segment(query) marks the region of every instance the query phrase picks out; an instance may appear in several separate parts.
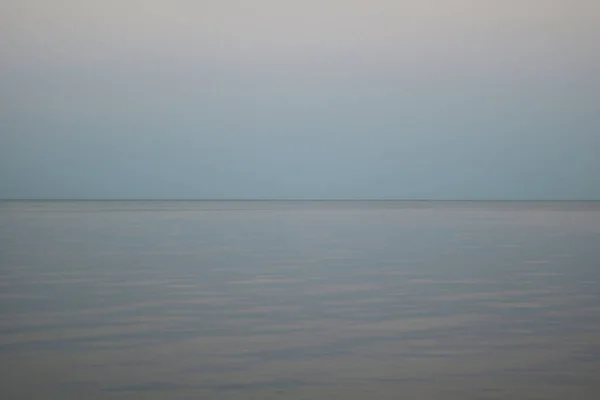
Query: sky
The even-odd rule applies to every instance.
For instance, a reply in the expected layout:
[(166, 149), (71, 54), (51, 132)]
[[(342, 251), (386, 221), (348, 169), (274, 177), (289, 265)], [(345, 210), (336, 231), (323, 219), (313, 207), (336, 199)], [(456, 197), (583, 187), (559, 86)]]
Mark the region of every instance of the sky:
[(600, 199), (600, 3), (596, 0), (76, 0), (3, 0), (0, 4), (0, 198), (226, 199)]

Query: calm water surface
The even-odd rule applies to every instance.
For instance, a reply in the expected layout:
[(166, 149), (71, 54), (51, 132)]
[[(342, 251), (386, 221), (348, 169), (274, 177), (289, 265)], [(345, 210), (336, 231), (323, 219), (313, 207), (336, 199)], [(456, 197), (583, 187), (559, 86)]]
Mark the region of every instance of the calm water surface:
[(521, 203), (465, 202), (0, 202), (0, 398), (5, 399), (257, 399), (323, 400), (336, 399), (481, 400), (504, 399), (598, 399), (600, 381), (600, 202)]

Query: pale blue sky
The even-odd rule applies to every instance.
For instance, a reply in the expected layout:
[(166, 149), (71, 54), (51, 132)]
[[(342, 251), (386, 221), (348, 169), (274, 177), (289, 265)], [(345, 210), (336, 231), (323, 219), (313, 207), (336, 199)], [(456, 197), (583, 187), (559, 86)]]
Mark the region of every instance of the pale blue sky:
[(89, 0), (3, 0), (0, 11), (0, 198), (420, 198), (443, 199), (600, 199), (600, 3), (596, 0), (361, 0), (234, 0)]

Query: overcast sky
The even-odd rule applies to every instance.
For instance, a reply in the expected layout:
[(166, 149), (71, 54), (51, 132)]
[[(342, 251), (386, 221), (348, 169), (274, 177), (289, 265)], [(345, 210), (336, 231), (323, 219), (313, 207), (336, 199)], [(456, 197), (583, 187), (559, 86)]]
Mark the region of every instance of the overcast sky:
[(594, 0), (62, 0), (2, 0), (0, 10), (0, 198), (419, 198), (442, 199), (600, 199), (600, 2)]

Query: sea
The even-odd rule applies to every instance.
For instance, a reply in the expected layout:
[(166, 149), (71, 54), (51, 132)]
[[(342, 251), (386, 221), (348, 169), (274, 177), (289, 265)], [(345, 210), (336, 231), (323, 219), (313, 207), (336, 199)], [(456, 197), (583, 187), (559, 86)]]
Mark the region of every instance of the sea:
[(600, 395), (600, 202), (386, 201), (0, 201), (0, 398), (4, 400), (184, 399), (217, 400), (508, 400), (597, 400)]

